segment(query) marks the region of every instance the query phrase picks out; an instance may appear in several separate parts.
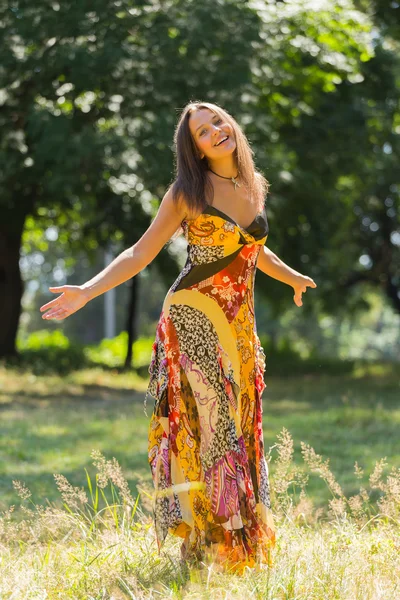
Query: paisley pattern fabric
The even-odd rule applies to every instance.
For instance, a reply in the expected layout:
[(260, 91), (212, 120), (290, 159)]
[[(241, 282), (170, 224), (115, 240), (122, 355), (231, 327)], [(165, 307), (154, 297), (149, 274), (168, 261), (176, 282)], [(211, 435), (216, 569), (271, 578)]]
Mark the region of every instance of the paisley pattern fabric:
[(165, 298), (153, 345), (148, 393), (155, 400), (149, 433), (149, 458), (155, 489), (154, 516), (157, 536), (160, 548), (169, 532), (183, 538), (183, 555), (187, 558), (203, 558), (206, 548), (212, 548), (231, 567), (264, 563), (271, 564), (270, 552), (275, 542), (275, 530), (270, 502), (268, 468), (264, 452), (262, 425), (262, 393), (264, 389), (265, 356), (257, 334), (254, 307), (254, 280), (258, 255), (268, 236), (268, 222), (264, 209), (245, 230), (219, 209), (209, 206), (195, 219), (182, 221), (182, 227), (188, 246), (187, 262)]

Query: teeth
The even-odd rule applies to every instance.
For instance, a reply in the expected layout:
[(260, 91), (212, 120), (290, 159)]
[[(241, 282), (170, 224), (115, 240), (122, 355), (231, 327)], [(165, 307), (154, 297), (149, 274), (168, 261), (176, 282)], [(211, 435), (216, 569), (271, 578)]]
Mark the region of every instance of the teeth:
[(220, 145), (221, 143), (228, 139), (228, 136), (226, 136), (226, 137), (221, 140), (221, 141), (216, 144), (216, 146)]

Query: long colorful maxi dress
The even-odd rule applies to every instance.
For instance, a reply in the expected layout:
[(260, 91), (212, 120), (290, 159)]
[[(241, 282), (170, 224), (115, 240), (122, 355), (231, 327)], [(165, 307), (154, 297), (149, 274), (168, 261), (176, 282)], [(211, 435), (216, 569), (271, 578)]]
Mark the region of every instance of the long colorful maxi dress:
[(275, 530), (270, 501), (268, 467), (264, 452), (262, 425), (262, 393), (264, 389), (265, 356), (257, 334), (254, 307), (254, 281), (258, 255), (267, 238), (269, 229), (265, 208), (245, 230), (223, 212), (209, 205), (197, 218), (182, 221), (183, 232), (188, 243), (186, 264), (166, 295), (153, 344), (148, 392), (155, 400), (149, 431), (149, 458), (155, 489), (154, 517), (159, 548), (169, 532), (183, 538), (183, 553), (185, 557), (202, 559), (207, 547), (217, 549), (217, 555), (230, 563), (253, 566), (258, 562), (271, 564), (270, 553), (275, 541)]

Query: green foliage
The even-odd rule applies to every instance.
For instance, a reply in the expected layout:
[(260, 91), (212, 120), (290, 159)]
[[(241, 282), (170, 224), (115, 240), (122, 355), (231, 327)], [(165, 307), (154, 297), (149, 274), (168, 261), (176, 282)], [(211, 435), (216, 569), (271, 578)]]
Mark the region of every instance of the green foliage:
[[(40, 330), (31, 334), (24, 340), (18, 339), (17, 346), (21, 354), (19, 361), (19, 366), (24, 369), (30, 369), (37, 375), (50, 372), (54, 372), (60, 374), (64, 374), (76, 369), (80, 369), (88, 366), (83, 347), (73, 343), (59, 330), (50, 331), (46, 330)], [(13, 364), (14, 360), (10, 360), (8, 364)]]
[[(176, 0), (157, 6), (122, 7), (109, 0), (99, 0), (92, 12), (78, 2), (17, 4), (3, 14), (0, 43), (4, 49), (0, 82), (1, 96), (0, 213), (10, 232), (26, 218), (26, 230), (23, 236), (24, 253), (34, 246), (43, 250), (50, 245), (43, 232), (54, 227), (66, 257), (64, 267), (69, 269), (79, 248), (92, 255), (99, 245), (114, 242), (132, 245), (148, 226), (158, 203), (172, 177), (172, 138), (178, 109), (191, 99), (208, 99), (227, 107), (243, 126), (254, 150), (257, 165), (273, 183), (267, 207), (270, 224), (269, 244), (290, 266), (315, 278), (318, 288), (312, 293), (327, 313), (347, 312), (351, 302), (349, 289), (364, 280), (384, 290), (396, 310), (400, 309), (398, 296), (400, 273), (398, 156), (399, 152), (399, 74), (398, 5), (387, 8), (383, 1), (346, 0), (330, 3), (305, 4), (300, 1), (251, 3), (207, 0), (197, 4)], [(268, 301), (277, 313), (291, 302), (291, 298), (282, 299), (282, 286), (267, 285), (264, 279), (261, 286)], [(164, 250), (157, 258), (162, 276), (170, 282), (177, 269), (174, 257)], [(19, 253), (14, 252), (15, 271)]]
[[(74, 370), (79, 370), (94, 366), (100, 365), (106, 368), (114, 369), (123, 366), (125, 357), (128, 336), (126, 332), (122, 332), (113, 339), (104, 339), (98, 344), (86, 346), (72, 341), (59, 330), (40, 330), (30, 334), (23, 339), (19, 337), (17, 345), (20, 355), (20, 359), (9, 359), (6, 363), (10, 366), (17, 366), (23, 370), (32, 370), (35, 375), (54, 372), (60, 374), (68, 373)], [(136, 340), (133, 345), (133, 367), (146, 375), (150, 361), (153, 339), (149, 337)]]
[(277, 344), (274, 344), (271, 337), (266, 335), (260, 335), (260, 340), (266, 355), (266, 377), (272, 376), (293, 377), (297, 377), (300, 375), (316, 375), (320, 374), (335, 375), (352, 374), (356, 364), (354, 360), (347, 360), (336, 358), (322, 357), (313, 353), (308, 357), (303, 357), (294, 349), (291, 341), (287, 338), (282, 336), (279, 340)]
[[(24, 369), (32, 369), (35, 374), (43, 374), (48, 372), (65, 373), (97, 365), (112, 369), (123, 367), (126, 354), (127, 332), (122, 332), (113, 339), (103, 339), (100, 343), (86, 346), (72, 342), (59, 330), (50, 331), (46, 330), (40, 330), (28, 335), (24, 340), (18, 339), (18, 348), (21, 353), (20, 367)], [(282, 336), (277, 344), (273, 344), (271, 338), (266, 335), (261, 335), (260, 339), (267, 357), (267, 375), (293, 377), (303, 374), (323, 374), (338, 375), (353, 372), (355, 364), (354, 360), (344, 360), (315, 356), (304, 358), (294, 350), (290, 340)], [(146, 377), (151, 356), (153, 336), (139, 338), (133, 345), (133, 365), (135, 370)], [(15, 361), (10, 360), (8, 364), (13, 365)]]
[[(104, 339), (97, 345), (87, 346), (85, 349), (85, 356), (94, 364), (106, 365), (110, 367), (118, 367), (123, 365), (126, 354), (128, 336), (127, 332), (122, 332), (113, 339)], [(150, 361), (153, 339), (149, 338), (140, 338), (133, 343), (133, 363), (135, 368), (148, 368)]]
[(70, 343), (68, 339), (61, 331), (57, 330), (51, 331), (44, 329), (45, 330), (40, 330), (33, 333), (24, 341), (19, 341), (19, 350), (41, 350), (45, 348), (55, 348), (65, 349), (70, 347)]

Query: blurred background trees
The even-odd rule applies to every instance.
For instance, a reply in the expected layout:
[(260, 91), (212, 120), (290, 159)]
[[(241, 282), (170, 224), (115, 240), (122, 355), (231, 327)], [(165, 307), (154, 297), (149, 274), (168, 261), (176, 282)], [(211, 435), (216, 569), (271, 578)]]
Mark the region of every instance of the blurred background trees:
[[(293, 303), (291, 289), (259, 273), (256, 284), (258, 327), (267, 345), (284, 346), (303, 355), (399, 358), (400, 289), (399, 148), (400, 130), (400, 4), (368, 0), (223, 2), (176, 0), (158, 3), (117, 1), (31, 3), (12, 1), (1, 12), (0, 121), (0, 357), (14, 356), (28, 334), (44, 327), (37, 307), (50, 298), (47, 287), (67, 282), (81, 284), (103, 268), (106, 252), (115, 254), (136, 241), (147, 228), (174, 173), (172, 137), (180, 109), (190, 100), (209, 100), (224, 106), (240, 122), (251, 143), (257, 164), (272, 184), (266, 208), (270, 224), (269, 247), (287, 263), (315, 279), (319, 287), (307, 294), (301, 312)], [(170, 243), (140, 276), (116, 289), (115, 334), (132, 327), (129, 348), (136, 335), (152, 337), (164, 295), (184, 262), (185, 247), (182, 238)], [(46, 324), (47, 330), (60, 329), (75, 342), (94, 343), (105, 337), (103, 296), (65, 322)], [(136, 315), (128, 317), (128, 305), (134, 302)]]

